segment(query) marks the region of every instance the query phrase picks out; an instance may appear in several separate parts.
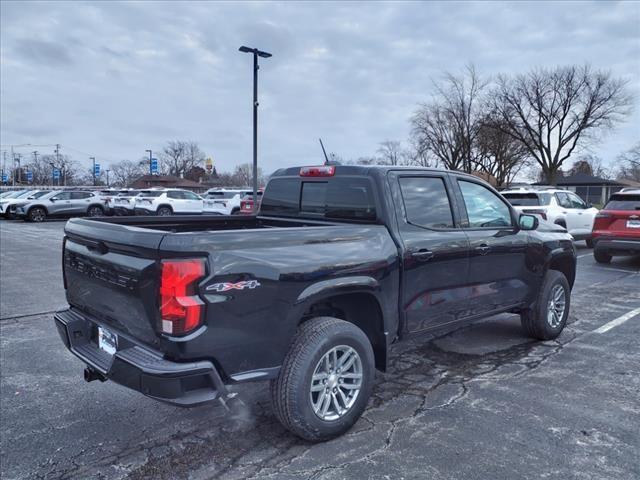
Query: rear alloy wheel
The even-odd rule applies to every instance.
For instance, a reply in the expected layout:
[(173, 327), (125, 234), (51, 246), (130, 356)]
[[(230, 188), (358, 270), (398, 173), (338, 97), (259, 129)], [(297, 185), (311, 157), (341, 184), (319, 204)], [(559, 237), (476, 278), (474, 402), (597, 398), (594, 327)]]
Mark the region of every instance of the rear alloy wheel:
[(46, 218), (46, 212), (43, 208), (39, 207), (35, 207), (30, 210), (28, 214), (28, 218), (30, 221), (37, 222), (43, 222)]
[(167, 207), (160, 207), (157, 211), (157, 215), (160, 216), (168, 216), (172, 215), (173, 212), (172, 212), (171, 208)]
[(102, 208), (98, 206), (90, 206), (86, 214), (90, 217), (96, 217), (103, 216), (104, 212)]
[(597, 249), (593, 251), (594, 257), (594, 259), (599, 263), (607, 264), (611, 262), (612, 256), (602, 250), (597, 250)]
[(318, 317), (304, 322), (299, 328), (276, 379), (271, 381), (271, 397), (275, 413), (280, 422), (293, 433), (308, 441), (323, 441), (341, 435), (350, 429), (364, 411), (372, 391), (375, 367), (373, 350), (367, 335), (354, 324), (331, 317)]

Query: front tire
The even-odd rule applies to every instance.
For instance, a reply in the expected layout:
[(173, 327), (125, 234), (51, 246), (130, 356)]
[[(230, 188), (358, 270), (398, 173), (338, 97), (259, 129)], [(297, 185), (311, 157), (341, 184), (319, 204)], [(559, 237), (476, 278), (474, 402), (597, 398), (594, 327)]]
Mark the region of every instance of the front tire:
[(534, 307), (521, 312), (521, 322), (523, 330), (528, 336), (540, 340), (550, 340), (556, 338), (562, 331), (566, 324), (570, 307), (570, 289), (569, 284), (565, 276), (561, 272), (554, 270), (549, 270), (545, 276)]
[(374, 373), (374, 356), (371, 343), (363, 331), (351, 323), (331, 317), (317, 317), (302, 324), (299, 328), (277, 378), (271, 381), (271, 397), (276, 416), (285, 427), (298, 436), (309, 441), (324, 441), (341, 435), (352, 427), (365, 409), (373, 387)]
[(47, 214), (44, 208), (38, 207), (33, 207), (28, 213), (27, 217), (29, 221), (36, 222), (43, 222), (46, 218)]
[(604, 251), (600, 250), (594, 250), (593, 255), (594, 255), (594, 259), (599, 263), (606, 264), (610, 263), (613, 257)]

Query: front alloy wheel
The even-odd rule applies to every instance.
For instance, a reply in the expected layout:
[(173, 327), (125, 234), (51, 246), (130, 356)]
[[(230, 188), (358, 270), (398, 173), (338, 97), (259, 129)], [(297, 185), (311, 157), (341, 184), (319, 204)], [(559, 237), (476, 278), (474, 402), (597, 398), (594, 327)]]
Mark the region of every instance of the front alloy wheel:
[(566, 297), (564, 288), (562, 284), (556, 284), (552, 288), (548, 304), (547, 320), (550, 326), (555, 329), (560, 325), (563, 319), (566, 305), (565, 297)]
[(322, 357), (315, 368), (312, 378), (310, 392), (310, 398), (314, 412), (321, 420), (328, 421), (336, 420), (350, 410), (357, 398), (362, 385), (362, 362), (356, 350), (349, 346), (341, 345), (333, 348)]

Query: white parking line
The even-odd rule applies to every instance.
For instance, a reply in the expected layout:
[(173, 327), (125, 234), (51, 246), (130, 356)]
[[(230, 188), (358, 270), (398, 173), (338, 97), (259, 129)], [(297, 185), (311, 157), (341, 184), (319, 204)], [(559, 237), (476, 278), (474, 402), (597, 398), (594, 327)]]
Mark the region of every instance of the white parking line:
[(605, 324), (594, 331), (594, 333), (599, 333), (601, 334), (606, 332), (617, 326), (618, 326), (632, 318), (640, 314), (640, 307), (633, 310)]
[(578, 259), (581, 258), (589, 256), (592, 256), (592, 253), (588, 253), (586, 254), (578, 255), (577, 257)]

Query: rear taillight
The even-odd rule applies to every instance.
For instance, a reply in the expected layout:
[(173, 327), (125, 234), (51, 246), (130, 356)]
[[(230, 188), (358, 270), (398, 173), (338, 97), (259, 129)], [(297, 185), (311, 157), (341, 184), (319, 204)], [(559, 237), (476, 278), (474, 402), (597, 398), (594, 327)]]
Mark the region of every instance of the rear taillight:
[(205, 275), (205, 264), (203, 259), (175, 259), (171, 260), (163, 260), (161, 264), (160, 311), (162, 323), (161, 328), (162, 332), (172, 335), (183, 335), (197, 328), (202, 323), (203, 309), (203, 303), (197, 294), (197, 284)]
[(241, 204), (241, 210), (248, 211), (252, 211), (253, 209), (253, 201), (242, 201)]
[(593, 231), (598, 231), (607, 230), (610, 225), (612, 224), (615, 219), (615, 217), (606, 212), (599, 212), (595, 217), (593, 227)]
[(301, 167), (299, 175), (302, 177), (329, 177), (335, 175), (335, 166), (311, 166), (309, 167)]

